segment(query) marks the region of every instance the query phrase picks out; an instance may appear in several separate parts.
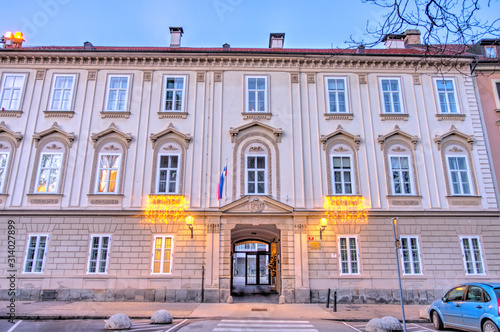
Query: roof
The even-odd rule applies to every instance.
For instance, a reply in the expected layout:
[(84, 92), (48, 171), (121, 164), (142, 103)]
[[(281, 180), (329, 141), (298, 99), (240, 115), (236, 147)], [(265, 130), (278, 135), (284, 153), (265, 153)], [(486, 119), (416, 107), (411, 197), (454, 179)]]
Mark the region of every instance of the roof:
[[(310, 54), (343, 55), (341, 54), (352, 55), (365, 55), (369, 56), (384, 55), (411, 55), (420, 56), (425, 55), (438, 56), (442, 56), (441, 53), (430, 51), (423, 47), (415, 47), (403, 49), (398, 48), (388, 49), (365, 49), (362, 53), (355, 49), (314, 49), (292, 48), (236, 48), (232, 47), (228, 50), (224, 50), (222, 47), (210, 48), (181, 47), (177, 48), (165, 47), (127, 47), (105, 46), (95, 46), (91, 49), (86, 49), (82, 46), (38, 46), (28, 47), (30, 46), (17, 49), (3, 49), (3, 51), (18, 51), (22, 52), (37, 51), (72, 52), (126, 52), (139, 53), (143, 52), (164, 53), (215, 53), (236, 54), (243, 53), (266, 54)], [(450, 56), (460, 54), (455, 51), (449, 51)]]

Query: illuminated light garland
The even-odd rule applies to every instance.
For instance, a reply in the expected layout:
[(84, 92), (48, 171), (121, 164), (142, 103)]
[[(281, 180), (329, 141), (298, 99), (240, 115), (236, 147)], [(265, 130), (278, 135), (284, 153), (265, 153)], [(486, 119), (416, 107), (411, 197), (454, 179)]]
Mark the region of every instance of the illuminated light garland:
[(355, 224), (368, 222), (367, 213), (368, 206), (365, 203), (365, 198), (362, 196), (325, 196), (324, 201), (325, 215), (329, 222), (334, 224), (341, 223), (348, 223)]
[(188, 202), (184, 196), (180, 195), (148, 195), (145, 210), (145, 222), (152, 223), (158, 223), (179, 222), (185, 222), (185, 212)]

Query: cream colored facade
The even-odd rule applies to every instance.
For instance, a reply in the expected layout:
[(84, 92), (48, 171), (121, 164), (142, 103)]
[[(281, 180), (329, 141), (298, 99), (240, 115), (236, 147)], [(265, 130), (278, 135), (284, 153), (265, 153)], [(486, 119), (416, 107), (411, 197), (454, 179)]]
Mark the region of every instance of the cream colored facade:
[[(473, 82), (454, 69), (443, 76), (453, 83), (458, 114), (442, 114), (436, 80), (443, 79), (431, 66), (419, 66), (420, 55), (396, 50), (368, 50), (363, 54), (345, 54), (336, 51), (271, 49), (239, 50), (172, 48), (142, 49), (100, 48), (45, 48), (0, 50), (2, 85), (7, 75), (24, 75), (19, 109), (1, 111), (0, 143), (10, 154), (1, 198), (1, 230), (6, 234), (9, 220), (15, 221), (17, 286), (20, 299), (40, 299), (44, 290), (57, 290), (57, 300), (132, 301), (201, 301), (202, 271), (205, 302), (226, 302), (231, 294), (233, 244), (249, 238), (276, 244), (278, 255), (277, 291), (287, 303), (325, 301), (327, 288), (336, 289), (342, 302), (392, 302), (398, 300), (396, 264), (391, 219), (398, 216), (401, 235), (418, 239), (421, 273), (402, 273), (407, 302), (428, 303), (457, 282), (498, 280), (500, 276), (499, 213)], [(179, 156), (176, 193), (189, 200), (188, 214), (194, 216), (193, 238), (185, 222), (147, 223), (143, 221), (147, 196), (157, 193), (159, 154), (168, 153)], [(319, 240), (324, 197), (334, 195), (332, 156), (350, 157), (353, 194), (364, 197), (369, 208), (367, 224), (329, 223)], [(96, 193), (99, 155), (106, 149), (122, 157), (115, 194)], [(61, 152), (61, 173), (54, 193), (37, 193), (40, 155)], [(264, 194), (248, 194), (245, 163), (247, 155), (265, 157)], [(89, 273), (89, 251), (92, 236), (110, 236), (106, 273)], [(156, 235), (172, 238), (171, 274), (153, 273), (153, 251)], [(400, 195), (393, 191), (391, 156), (402, 156), (409, 161), (411, 194)], [(125, 111), (107, 111), (109, 81), (112, 76), (129, 77)], [(42, 272), (25, 272), (29, 238), (38, 235), (48, 236)], [(54, 83), (58, 76), (75, 77), (70, 110), (52, 111)], [(181, 111), (164, 112), (167, 77), (184, 78), (183, 103)], [(456, 155), (467, 164), (469, 193), (455, 194), (447, 159)], [(346, 113), (329, 113), (328, 78), (345, 81)], [(248, 83), (254, 77), (265, 79), (265, 112), (248, 112)], [(467, 273), (462, 237), (479, 239), (482, 269)], [(341, 238), (356, 240), (357, 273), (342, 273)], [(383, 80), (398, 81), (401, 113), (385, 113)], [(217, 200), (217, 185), (226, 161), (227, 177), (222, 200)], [(3, 298), (7, 297), (8, 282), (4, 277), (0, 283)], [(469, 59), (463, 58), (459, 69), (468, 69)], [(1, 239), (3, 249), (9, 247), (6, 235)], [(2, 250), (1, 261), (7, 261), (7, 250)], [(320, 249), (313, 249), (310, 242), (320, 242)], [(7, 276), (9, 268), (3, 263), (2, 274)]]

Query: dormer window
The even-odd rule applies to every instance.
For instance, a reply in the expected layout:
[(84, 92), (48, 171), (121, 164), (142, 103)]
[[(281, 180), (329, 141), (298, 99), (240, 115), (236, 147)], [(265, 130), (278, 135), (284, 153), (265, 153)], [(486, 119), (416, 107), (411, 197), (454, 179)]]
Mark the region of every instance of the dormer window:
[(496, 49), (494, 46), (489, 46), (485, 47), (485, 53), (487, 58), (497, 58), (497, 54)]

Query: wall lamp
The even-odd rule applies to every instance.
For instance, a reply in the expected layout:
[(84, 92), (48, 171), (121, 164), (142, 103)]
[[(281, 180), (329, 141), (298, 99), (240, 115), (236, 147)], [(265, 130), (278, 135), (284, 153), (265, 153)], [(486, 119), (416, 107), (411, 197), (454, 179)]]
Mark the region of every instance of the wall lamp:
[(324, 232), (327, 226), (328, 222), (328, 220), (326, 218), (321, 218), (320, 223), (320, 240), (322, 240), (322, 236), (323, 230)]
[(187, 216), (186, 219), (186, 224), (190, 230), (191, 232), (191, 238), (193, 238), (193, 231), (194, 217), (192, 216)]

